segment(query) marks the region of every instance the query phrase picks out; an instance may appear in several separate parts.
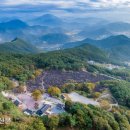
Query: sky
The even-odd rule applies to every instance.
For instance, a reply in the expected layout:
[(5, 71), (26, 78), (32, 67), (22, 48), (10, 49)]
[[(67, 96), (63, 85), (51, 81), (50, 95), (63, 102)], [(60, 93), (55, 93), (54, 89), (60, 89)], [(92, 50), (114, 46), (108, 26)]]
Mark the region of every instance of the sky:
[(123, 21), (130, 22), (130, 17), (129, 19), (130, 13), (130, 0), (0, 0), (0, 16), (3, 17), (5, 16), (16, 17), (20, 16), (26, 18), (27, 14), (29, 19), (30, 18), (33, 16), (41, 15), (44, 13), (50, 13), (63, 17), (81, 17), (89, 16), (95, 17), (99, 17), (113, 20), (118, 21)]
[(130, 6), (130, 0), (67, 0), (69, 1), (65, 0), (16, 0), (18, 1), (14, 0), (1, 0), (0, 3), (1, 1), (1, 5), (6, 5), (11, 6), (15, 5), (28, 4), (34, 5), (45, 4), (52, 4), (65, 8), (63, 7), (80, 6), (81, 8), (81, 5), (86, 5), (86, 4), (92, 7), (93, 8), (106, 8), (117, 7), (115, 8)]

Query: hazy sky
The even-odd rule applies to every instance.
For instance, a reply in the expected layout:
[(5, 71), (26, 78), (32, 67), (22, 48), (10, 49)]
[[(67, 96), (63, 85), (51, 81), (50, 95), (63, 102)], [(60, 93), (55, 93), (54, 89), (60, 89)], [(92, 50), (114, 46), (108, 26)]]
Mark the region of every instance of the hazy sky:
[(1, 0), (1, 5), (6, 5), (10, 6), (13, 5), (28, 4), (36, 5), (43, 4), (53, 4), (57, 5), (61, 7), (69, 7), (76, 6), (74, 7), (78, 6), (82, 5), (82, 4), (91, 6), (93, 8), (106, 8), (117, 7), (115, 8), (124, 7), (129, 7), (130, 5), (130, 0)]
[(0, 0), (0, 15), (4, 16), (8, 16), (9, 15), (10, 17), (19, 16), (17, 15), (21, 16), (30, 15), (29, 17), (31, 17), (31, 15), (29, 14), (36, 15), (40, 15), (44, 13), (51, 13), (55, 14), (59, 16), (69, 16), (82, 17), (87, 16), (98, 17), (102, 17), (108, 19), (116, 20), (116, 21), (120, 20), (125, 21), (129, 21), (130, 23), (130, 0)]

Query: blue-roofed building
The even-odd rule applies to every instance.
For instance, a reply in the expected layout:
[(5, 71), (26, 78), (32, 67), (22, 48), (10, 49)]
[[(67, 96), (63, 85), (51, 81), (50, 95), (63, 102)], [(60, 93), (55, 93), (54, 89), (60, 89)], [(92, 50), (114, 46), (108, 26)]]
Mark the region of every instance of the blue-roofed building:
[(18, 100), (15, 100), (14, 103), (17, 107), (18, 106), (22, 103)]
[(27, 109), (23, 111), (25, 112), (24, 113), (27, 115), (32, 115), (33, 113), (34, 112), (28, 109)]
[(43, 107), (36, 112), (37, 115), (42, 116), (50, 107), (51, 109), (51, 105), (45, 104), (44, 103)]
[(64, 106), (66, 105), (58, 103), (56, 107), (58, 108), (56, 109), (62, 110), (66, 107)]

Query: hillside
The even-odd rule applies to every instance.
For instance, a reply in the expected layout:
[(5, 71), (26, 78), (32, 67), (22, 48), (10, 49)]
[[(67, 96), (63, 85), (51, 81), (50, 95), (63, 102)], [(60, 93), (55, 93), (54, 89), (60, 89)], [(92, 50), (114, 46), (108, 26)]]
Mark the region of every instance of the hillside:
[(106, 53), (100, 49), (92, 45), (88, 44), (87, 45), (85, 44), (82, 45), (71, 49), (65, 50), (67, 53), (70, 53), (76, 56), (79, 56), (80, 59), (86, 59), (90, 60), (105, 61), (107, 58), (107, 53)]
[(100, 48), (110, 49), (120, 46), (130, 45), (130, 38), (127, 37), (123, 35), (119, 35), (115, 36), (111, 36), (107, 38), (100, 40), (85, 39), (84, 42), (87, 42), (97, 46), (102, 47)]
[(110, 53), (110, 57), (114, 58), (112, 57), (122, 60), (130, 60), (130, 50), (129, 52), (130, 44), (130, 38), (127, 37), (123, 35), (119, 35), (117, 36), (112, 36), (105, 39), (99, 40), (86, 39), (85, 41), (87, 41), (87, 43), (90, 43), (94, 45), (103, 49), (104, 49)]
[(0, 52), (4, 52), (17, 53), (34, 53), (38, 52), (37, 48), (36, 48), (32, 45), (28, 43), (27, 43), (24, 41), (20, 39), (17, 38), (12, 41), (7, 43), (1, 44), (0, 45)]
[[(21, 51), (25, 53), (23, 54), (10, 53), (2, 53), (3, 51), (0, 46), (0, 71), (2, 76), (12, 77), (16, 79), (24, 82), (31, 78), (30, 76), (35, 73), (35, 68), (43, 69), (48, 70), (79, 70), (86, 69), (91, 71), (94, 68), (90, 68), (87, 62), (87, 60), (94, 60), (100, 62), (109, 62), (107, 56), (104, 52), (97, 48), (91, 45), (86, 45), (82, 46), (71, 49), (62, 50), (44, 53), (36, 54), (26, 54), (25, 51)], [(14, 47), (10, 48), (8, 48), (8, 49), (12, 49), (11, 51), (8, 51), (9, 52), (15, 51), (16, 52), (14, 49)], [(15, 41), (10, 42), (13, 44), (17, 42)], [(7, 50), (7, 48), (6, 47), (6, 52), (7, 52)], [(18, 53), (19, 53), (18, 50), (17, 50)], [(94, 71), (96, 69), (95, 67)]]
[(84, 44), (88, 44), (88, 43), (92, 45), (96, 46), (104, 50), (105, 51), (106, 51), (110, 54), (110, 58), (111, 57), (122, 60), (130, 60), (130, 54), (129, 50), (130, 46), (130, 38), (127, 37), (123, 35), (118, 35), (116, 36), (111, 36), (107, 38), (101, 40), (97, 40), (89, 39), (88, 38), (82, 41), (75, 42), (71, 43), (69, 43), (63, 46), (63, 48), (71, 48), (75, 46), (78, 46)]
[(33, 61), (35, 62), (37, 66), (41, 68), (54, 69), (58, 69), (75, 70), (79, 70), (83, 68), (86, 68), (87, 64), (87, 60), (92, 60), (100, 62), (109, 62), (107, 54), (103, 51), (94, 46), (87, 44), (89, 45), (83, 45), (75, 48), (62, 50), (50, 52), (46, 53), (38, 54), (33, 57)]

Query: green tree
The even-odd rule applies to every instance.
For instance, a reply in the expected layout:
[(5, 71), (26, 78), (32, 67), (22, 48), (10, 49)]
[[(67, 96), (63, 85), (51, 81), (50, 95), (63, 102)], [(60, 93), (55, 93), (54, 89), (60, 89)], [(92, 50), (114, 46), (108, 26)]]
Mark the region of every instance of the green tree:
[(11, 108), (11, 104), (6, 102), (5, 101), (2, 105), (4, 110), (10, 110)]
[(37, 130), (46, 130), (45, 126), (44, 125), (41, 120), (37, 119), (32, 123), (34, 124), (32, 124), (34, 129)]
[(65, 102), (65, 110), (69, 112), (71, 111), (71, 108), (73, 104), (72, 101), (68, 100)]
[(54, 115), (55, 116), (51, 116), (49, 119), (49, 126), (51, 130), (55, 130), (58, 126), (59, 122), (59, 117)]

